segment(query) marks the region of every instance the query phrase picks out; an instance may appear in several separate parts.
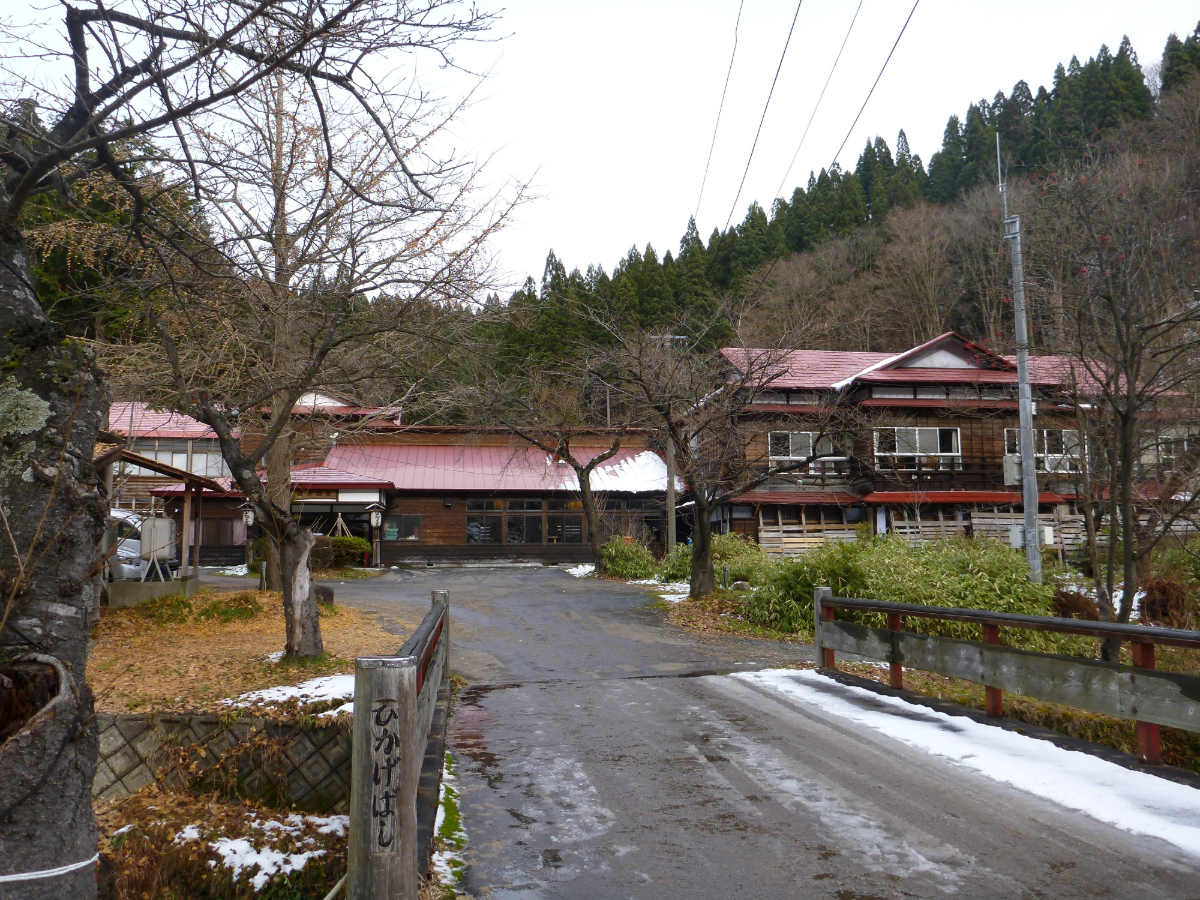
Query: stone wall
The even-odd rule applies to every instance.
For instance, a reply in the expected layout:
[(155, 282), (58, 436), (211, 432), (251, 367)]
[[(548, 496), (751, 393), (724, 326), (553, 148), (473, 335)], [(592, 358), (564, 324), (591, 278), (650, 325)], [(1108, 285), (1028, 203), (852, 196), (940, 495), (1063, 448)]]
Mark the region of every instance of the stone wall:
[(282, 799), (304, 811), (344, 813), (348, 810), (351, 738), (349, 728), (333, 723), (307, 726), (296, 723), (249, 717), (225, 720), (209, 715), (169, 714), (131, 715), (98, 714), (99, 738), (99, 760), (92, 797), (103, 801), (128, 794), (160, 779), (167, 782), (189, 781), (202, 785), (223, 786), (252, 799)]

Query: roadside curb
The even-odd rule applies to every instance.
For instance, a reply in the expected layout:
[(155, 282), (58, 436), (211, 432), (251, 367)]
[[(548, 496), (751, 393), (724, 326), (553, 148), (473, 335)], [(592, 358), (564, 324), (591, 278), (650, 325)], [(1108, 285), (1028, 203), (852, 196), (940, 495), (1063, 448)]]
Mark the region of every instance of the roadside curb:
[(1151, 775), (1179, 784), (1200, 789), (1200, 774), (1176, 767), (1164, 765), (1154, 766), (1145, 764), (1134, 755), (1059, 733), (1053, 730), (1009, 718), (990, 718), (982, 711), (956, 703), (903, 689), (896, 689), (867, 678), (833, 669), (819, 668), (818, 672), (844, 685), (862, 688), (877, 694), (900, 698), (910, 703), (950, 715), (968, 718), (980, 724), (996, 727), (1032, 738), (1047, 741), (1067, 750), (1085, 753), (1128, 769)]

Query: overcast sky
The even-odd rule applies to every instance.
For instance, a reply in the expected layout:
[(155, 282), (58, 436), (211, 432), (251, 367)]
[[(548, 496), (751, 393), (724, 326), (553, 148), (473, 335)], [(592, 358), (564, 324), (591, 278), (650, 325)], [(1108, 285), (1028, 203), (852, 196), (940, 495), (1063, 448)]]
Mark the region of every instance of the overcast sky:
[[(696, 205), (731, 51), (739, 0), (512, 0), (501, 12), (496, 42), (460, 53), (460, 61), (490, 74), (475, 103), (456, 127), (461, 148), (477, 156), (493, 153), (490, 178), (531, 180), (540, 199), (526, 205), (494, 245), (509, 288), (531, 274), (538, 281), (550, 247), (569, 268), (599, 262), (608, 272), (633, 244), (674, 250)], [(1057, 62), (1092, 56), (1104, 42), (1114, 51), (1127, 33), (1144, 66), (1158, 61), (1168, 33), (1190, 34), (1200, 16), (1196, 3), (1171, 0), (1014, 0), (1001, 4), (956, 0), (921, 0), (887, 69), (838, 160), (852, 167), (867, 137), (882, 134), (893, 149), (900, 128), (926, 163), (939, 146), (947, 117), (1023, 78), (1032, 86), (1049, 85)], [(741, 220), (751, 199), (770, 207), (857, 7), (857, 0), (804, 0), (733, 222)], [(796, 6), (792, 0), (744, 0), (735, 62), (697, 223), (703, 238), (726, 223)], [(806, 182), (809, 172), (830, 165), (913, 4), (910, 0), (865, 0), (836, 71), (782, 192)]]

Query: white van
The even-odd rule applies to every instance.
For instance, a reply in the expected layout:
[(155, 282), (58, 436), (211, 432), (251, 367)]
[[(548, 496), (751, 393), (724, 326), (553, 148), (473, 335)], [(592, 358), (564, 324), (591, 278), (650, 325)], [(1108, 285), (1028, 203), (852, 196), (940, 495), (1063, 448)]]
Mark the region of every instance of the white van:
[[(115, 545), (115, 550), (108, 556), (107, 580), (146, 580), (175, 579), (179, 567), (174, 519), (159, 517), (148, 518), (134, 512), (114, 508), (109, 511), (108, 532), (105, 537), (104, 547), (105, 553)], [(147, 537), (147, 546), (143, 549), (143, 536)]]

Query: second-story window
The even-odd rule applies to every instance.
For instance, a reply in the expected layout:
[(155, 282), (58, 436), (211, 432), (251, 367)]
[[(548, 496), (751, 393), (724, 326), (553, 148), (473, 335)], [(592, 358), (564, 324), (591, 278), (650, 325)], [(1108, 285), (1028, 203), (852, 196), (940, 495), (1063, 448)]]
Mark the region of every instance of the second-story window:
[(926, 469), (944, 470), (953, 468), (955, 462), (962, 458), (959, 428), (915, 427), (884, 427), (875, 429), (875, 452), (877, 468), (887, 470), (914, 471)]
[[(818, 432), (770, 432), (768, 436), (770, 464), (772, 467), (805, 460), (812, 460), (806, 471), (813, 473), (825, 473), (841, 471), (840, 464), (845, 464), (848, 460), (848, 454), (838, 449), (832, 435), (822, 435)], [(820, 458), (812, 459), (815, 455)]]
[[(1080, 444), (1079, 431), (1072, 429), (1034, 429), (1035, 470), (1039, 472), (1055, 473), (1080, 472)], [(1018, 428), (1006, 428), (1005, 433), (1005, 451), (1007, 455), (1020, 455), (1020, 432)]]

